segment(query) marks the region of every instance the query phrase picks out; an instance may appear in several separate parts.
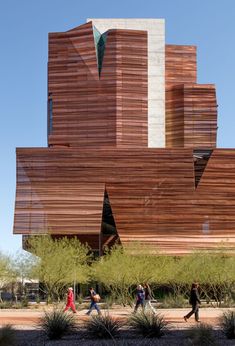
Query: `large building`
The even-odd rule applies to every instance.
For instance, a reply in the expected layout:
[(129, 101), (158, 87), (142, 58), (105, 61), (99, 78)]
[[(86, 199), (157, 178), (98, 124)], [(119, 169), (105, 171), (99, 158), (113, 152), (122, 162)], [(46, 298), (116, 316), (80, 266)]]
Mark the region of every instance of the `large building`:
[(169, 254), (185, 254), (197, 249), (214, 249), (222, 244), (230, 251), (234, 251), (235, 239), (235, 149), (216, 149), (217, 117), (216, 93), (214, 84), (197, 84), (196, 46), (165, 45), (164, 19), (89, 19), (86, 23), (68, 31), (49, 34), (48, 91), (48, 148), (17, 148), (17, 180), (14, 227), (14, 234), (23, 234), (23, 239), (36, 235), (50, 234), (54, 237), (75, 236), (101, 254), (104, 247), (119, 242), (141, 241)]

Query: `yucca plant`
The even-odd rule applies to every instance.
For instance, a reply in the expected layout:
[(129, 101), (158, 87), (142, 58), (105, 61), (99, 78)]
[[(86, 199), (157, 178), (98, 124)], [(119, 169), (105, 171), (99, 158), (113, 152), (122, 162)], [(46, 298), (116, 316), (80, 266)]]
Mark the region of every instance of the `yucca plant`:
[(226, 311), (222, 316), (220, 320), (220, 324), (223, 332), (229, 340), (230, 339), (234, 339), (235, 337), (235, 311)]
[(215, 346), (217, 345), (215, 337), (213, 332), (213, 328), (209, 325), (202, 323), (201, 323), (196, 326), (191, 328), (192, 329), (187, 330), (186, 335), (188, 339), (187, 344), (187, 345), (200, 346)]
[(132, 328), (137, 332), (143, 335), (144, 337), (149, 338), (157, 337), (158, 338), (162, 337), (164, 335), (168, 328), (167, 329), (168, 322), (166, 321), (165, 320), (163, 316), (159, 314), (157, 314), (141, 312), (134, 315), (130, 318), (129, 323)]
[(11, 325), (9, 324), (5, 325), (0, 329), (0, 346), (11, 346), (16, 345), (16, 340), (15, 331)]
[(110, 315), (106, 314), (104, 315), (93, 316), (88, 320), (85, 325), (86, 329), (88, 335), (95, 338), (100, 338), (100, 339), (104, 338), (113, 339), (119, 335), (121, 326), (122, 325), (120, 321), (113, 319)]
[(70, 313), (64, 313), (63, 310), (54, 309), (52, 312), (44, 312), (44, 316), (40, 319), (39, 326), (44, 332), (48, 337), (50, 339), (61, 339), (64, 335), (76, 332), (77, 329), (76, 322), (74, 315)]

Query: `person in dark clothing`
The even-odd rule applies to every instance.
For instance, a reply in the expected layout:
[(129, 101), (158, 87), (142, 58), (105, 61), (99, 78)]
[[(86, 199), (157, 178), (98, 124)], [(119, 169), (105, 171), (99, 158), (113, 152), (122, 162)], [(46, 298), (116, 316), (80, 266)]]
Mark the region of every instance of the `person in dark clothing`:
[(196, 322), (200, 322), (199, 317), (199, 305), (201, 304), (198, 291), (198, 283), (193, 283), (191, 288), (190, 295), (189, 303), (192, 305), (192, 309), (188, 314), (184, 316), (184, 319), (187, 323), (187, 319), (188, 319), (194, 314), (195, 314), (195, 318)]
[(156, 313), (156, 311), (154, 307), (152, 306), (151, 301), (153, 298), (150, 286), (148, 285), (150, 284), (145, 283), (144, 285), (145, 297), (144, 306), (144, 310), (150, 309), (155, 315)]
[(140, 285), (137, 286), (136, 297), (136, 304), (134, 310), (134, 314), (136, 313), (140, 305), (142, 308), (143, 309), (144, 308), (145, 294), (143, 287)]
[(98, 315), (101, 315), (101, 312), (99, 307), (98, 304), (97, 304), (100, 298), (100, 297), (95, 291), (92, 287), (90, 289), (89, 287), (90, 299), (91, 301), (89, 309), (87, 313), (86, 314), (86, 315), (90, 315), (90, 314), (94, 308), (95, 310), (96, 308)]

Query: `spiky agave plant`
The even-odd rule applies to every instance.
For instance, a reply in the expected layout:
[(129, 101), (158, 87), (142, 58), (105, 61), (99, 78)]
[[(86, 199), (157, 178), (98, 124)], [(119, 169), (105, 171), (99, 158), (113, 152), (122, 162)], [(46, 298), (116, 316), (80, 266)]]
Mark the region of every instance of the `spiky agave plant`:
[(44, 316), (42, 317), (41, 318), (39, 322), (39, 326), (44, 332), (48, 337), (50, 339), (59, 339), (63, 337), (64, 335), (76, 332), (77, 328), (76, 321), (74, 315), (70, 313), (64, 313), (63, 310), (57, 309), (52, 310), (54, 311), (48, 312), (44, 311)]
[(201, 323), (187, 330), (186, 335), (187, 339), (189, 339), (190, 344), (194, 345), (203, 346), (216, 346), (217, 344), (216, 339), (213, 333), (213, 329), (210, 325), (202, 323)]
[(224, 334), (225, 334), (228, 339), (234, 339), (235, 337), (235, 311), (225, 311), (220, 319), (220, 325)]
[(7, 325), (3, 325), (1, 329), (0, 327), (0, 346), (12, 346), (16, 344), (16, 340), (15, 331), (11, 325), (9, 324), (5, 324)]
[(137, 332), (141, 334), (145, 337), (150, 338), (156, 337), (159, 338), (166, 334), (168, 324), (167, 320), (166, 322), (163, 315), (158, 314), (154, 314), (150, 312), (146, 313), (147, 312), (142, 312), (134, 315), (129, 319), (129, 325)]
[(113, 339), (118, 336), (119, 336), (121, 326), (122, 326), (121, 322), (113, 318), (108, 314), (104, 314), (104, 315), (93, 316), (86, 322), (85, 327), (88, 335), (95, 338), (100, 338), (100, 339), (104, 338)]

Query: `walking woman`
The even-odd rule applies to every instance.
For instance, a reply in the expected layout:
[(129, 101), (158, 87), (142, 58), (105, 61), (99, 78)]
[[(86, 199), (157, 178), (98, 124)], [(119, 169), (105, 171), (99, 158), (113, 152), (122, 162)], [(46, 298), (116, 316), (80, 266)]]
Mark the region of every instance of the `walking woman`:
[(70, 308), (72, 309), (73, 313), (76, 313), (76, 307), (75, 309), (74, 299), (73, 288), (71, 287), (68, 288), (67, 297), (67, 301), (66, 306), (64, 310), (64, 312), (68, 310)]
[(196, 322), (200, 322), (199, 317), (199, 305), (201, 304), (198, 291), (198, 283), (193, 283), (191, 288), (190, 295), (189, 303), (192, 305), (192, 309), (188, 314), (184, 316), (184, 319), (187, 323), (187, 319), (188, 319), (194, 314), (195, 314), (195, 318)]
[(151, 301), (153, 298), (150, 286), (148, 285), (150, 284), (145, 283), (144, 285), (145, 297), (144, 306), (144, 310), (150, 309), (155, 315), (156, 313), (156, 311), (154, 307), (152, 306)]
[(134, 310), (134, 314), (136, 313), (140, 305), (141, 306), (143, 310), (144, 308), (145, 295), (144, 288), (140, 285), (137, 286), (136, 297), (136, 304)]

